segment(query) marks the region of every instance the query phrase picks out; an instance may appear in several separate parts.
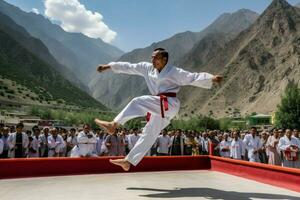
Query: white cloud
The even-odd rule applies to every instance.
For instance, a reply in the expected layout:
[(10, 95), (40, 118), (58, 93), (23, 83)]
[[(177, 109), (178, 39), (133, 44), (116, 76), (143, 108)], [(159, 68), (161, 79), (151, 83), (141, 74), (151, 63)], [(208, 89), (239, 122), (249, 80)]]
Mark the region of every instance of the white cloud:
[(110, 43), (115, 39), (117, 33), (113, 31), (102, 21), (104, 17), (100, 13), (87, 10), (84, 5), (77, 0), (44, 0), (45, 8), (45, 15), (51, 19), (56, 20), (60, 22), (63, 29), (68, 32), (80, 32), (92, 38), (100, 38), (104, 41)]
[(40, 14), (38, 9), (36, 8), (32, 8), (32, 12), (36, 14)]

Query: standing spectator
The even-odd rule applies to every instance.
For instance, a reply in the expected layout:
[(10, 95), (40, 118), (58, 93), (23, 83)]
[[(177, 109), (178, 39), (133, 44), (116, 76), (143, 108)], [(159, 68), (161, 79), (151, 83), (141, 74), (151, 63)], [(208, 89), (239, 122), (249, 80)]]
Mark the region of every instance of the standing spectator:
[(267, 164), (268, 162), (268, 150), (266, 146), (268, 138), (268, 136), (267, 132), (263, 131), (261, 134), (261, 138), (260, 139), (262, 147), (261, 148), (259, 152), (259, 158), (261, 162), (262, 163), (263, 163)]
[(292, 131), (289, 129), (287, 129), (284, 137), (281, 138), (280, 137), (278, 146), (281, 151), (283, 151), (284, 158), (283, 159), (283, 166), (285, 167), (289, 167), (296, 168), (297, 166), (297, 158), (298, 160), (297, 154), (299, 151), (300, 145), (298, 140), (294, 137), (292, 137)]
[(108, 150), (108, 156), (118, 156), (119, 154), (119, 139), (117, 133), (115, 132), (114, 134), (110, 135), (109, 135), (106, 137), (105, 144)]
[(196, 151), (200, 154), (202, 146), (201, 148), (201, 140), (202, 140), (201, 136), (199, 132), (196, 132), (195, 134), (195, 138), (194, 139), (197, 145), (196, 148), (198, 149)]
[(0, 137), (0, 157), (2, 155), (4, 147), (4, 143), (2, 139)]
[(49, 126), (48, 128), (47, 126), (43, 128), (42, 133), (39, 137), (40, 147), (40, 157), (48, 157), (49, 148), (48, 145), (48, 138), (50, 134), (49, 133)]
[(0, 140), (2, 136), (3, 135), (4, 125), (3, 123), (0, 123)]
[(258, 153), (262, 146), (260, 139), (257, 135), (257, 131), (256, 127), (253, 127), (252, 126), (251, 131), (249, 134), (245, 135), (245, 137), (243, 141), (248, 152), (248, 157), (250, 162), (260, 162), (259, 158)]
[(195, 140), (194, 141), (194, 136), (192, 132), (190, 130), (186, 137), (184, 141), (185, 145), (184, 144), (185, 148), (185, 155), (197, 155), (200, 153), (196, 151), (197, 144)]
[(10, 131), (8, 127), (4, 127), (3, 130), (1, 139), (3, 143), (3, 151), (1, 155), (0, 153), (0, 158), (8, 158), (9, 147), (8, 143), (9, 131)]
[(244, 159), (245, 151), (245, 147), (243, 142), (239, 137), (239, 133), (236, 131), (234, 131), (232, 135), (233, 139), (230, 146), (230, 157), (234, 159), (242, 160)]
[(167, 133), (167, 132), (164, 128), (161, 133), (162, 134), (158, 136), (156, 144), (157, 146), (157, 155), (160, 156), (165, 156), (169, 154), (169, 149), (171, 145), (171, 140)]
[(71, 151), (74, 147), (75, 146), (78, 144), (76, 134), (76, 130), (75, 128), (71, 128), (70, 131), (69, 135), (67, 139), (67, 157), (70, 157), (71, 153)]
[(28, 156), (30, 158), (35, 157), (39, 157), (39, 140), (40, 128), (39, 130), (38, 126), (34, 126), (32, 129), (33, 133), (33, 135), (29, 137), (29, 143), (30, 141), (29, 145)]
[(24, 158), (27, 156), (28, 150), (29, 140), (27, 134), (23, 132), (24, 125), (22, 123), (18, 123), (16, 126), (16, 132), (12, 133), (8, 138), (7, 140), (9, 147), (9, 155), (7, 155), (11, 158)]
[(225, 157), (229, 158), (230, 156), (230, 148), (231, 144), (229, 140), (228, 142), (228, 135), (229, 137), (228, 133), (225, 133), (223, 136), (223, 140), (219, 143), (220, 155), (221, 157)]
[(58, 129), (54, 127), (50, 130), (51, 135), (49, 136), (48, 137), (48, 145), (49, 149), (48, 153), (48, 157), (61, 157), (63, 150), (65, 144), (64, 143), (63, 139), (61, 135), (58, 135)]
[(208, 135), (205, 131), (202, 135), (201, 146), (201, 150), (200, 154), (203, 155), (208, 155), (209, 153), (209, 140)]
[(128, 146), (128, 142), (126, 134), (126, 131), (123, 129), (121, 129), (118, 135), (118, 137), (119, 143), (118, 141), (119, 147), (119, 155), (121, 156), (125, 156), (126, 154), (126, 149)]
[(268, 164), (275, 165), (281, 166), (281, 162), (280, 153), (278, 148), (279, 138), (279, 133), (277, 129), (274, 129), (273, 131), (273, 135), (269, 137), (267, 142), (266, 146), (268, 150), (269, 157), (268, 162)]
[(172, 144), (170, 148), (170, 154), (173, 155), (184, 155), (184, 139), (182, 135), (182, 131), (179, 129), (177, 129), (174, 136), (171, 137), (171, 144)]
[[(293, 131), (293, 135), (296, 139), (297, 137), (297, 139), (300, 145), (300, 141), (299, 132), (297, 129), (294, 129)], [(297, 154), (298, 154), (297, 164), (296, 164), (298, 169), (299, 167), (300, 169), (300, 152), (299, 150)]]
[(218, 142), (216, 135), (217, 137), (217, 132), (215, 131), (209, 131), (208, 135), (209, 141), (213, 147), (214, 153), (213, 151), (213, 155), (217, 156), (221, 155), (219, 153), (219, 140)]
[(74, 147), (71, 152), (71, 157), (97, 157), (96, 152), (96, 148), (97, 139), (95, 135), (91, 131), (90, 125), (88, 124), (84, 124), (83, 129), (83, 131), (82, 131), (78, 134), (77, 139), (78, 144), (75, 146)]
[(133, 148), (140, 137), (140, 134), (138, 134), (138, 130), (136, 127), (134, 130), (133, 128), (133, 133), (128, 136), (128, 145), (130, 151), (132, 148)]
[(107, 135), (104, 131), (99, 129), (98, 135), (96, 136), (97, 138), (96, 149), (96, 153), (98, 156), (102, 156), (107, 154), (108, 152), (108, 150), (105, 144), (105, 142)]

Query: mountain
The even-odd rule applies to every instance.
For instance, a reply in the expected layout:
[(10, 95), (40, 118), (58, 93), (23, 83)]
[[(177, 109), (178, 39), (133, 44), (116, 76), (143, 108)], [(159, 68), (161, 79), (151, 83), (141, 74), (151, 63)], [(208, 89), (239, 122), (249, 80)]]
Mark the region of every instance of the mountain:
[(41, 40), (46, 45), (50, 52), (59, 63), (69, 68), (69, 70), (73, 71), (77, 78), (87, 85), (91, 75), (95, 73), (96, 66), (100, 63), (104, 63), (115, 60), (116, 58), (120, 57), (123, 52), (115, 46), (108, 44), (99, 39), (92, 39), (80, 33), (70, 33), (66, 32), (59, 26), (52, 23), (47, 19), (44, 16), (25, 12), (20, 9), (1, 0), (0, 1), (0, 12), (10, 17), (15, 22), (26, 29), (30, 35)]
[[(209, 114), (219, 117), (225, 116), (235, 110), (243, 114), (249, 114), (253, 112), (262, 113), (269, 113), (273, 112), (280, 101), (283, 91), (290, 80), (300, 81), (300, 9), (292, 6), (283, 0), (274, 0), (256, 21), (256, 22), (247, 29), (243, 31), (234, 39), (219, 47), (217, 51), (213, 52), (198, 65), (191, 66), (191, 69), (223, 74), (225, 78), (224, 84), (209, 91), (190, 87), (185, 89), (180, 92), (180, 96), (183, 101), (183, 106), (182, 115), (187, 116), (198, 113)], [(197, 47), (190, 53), (190, 59), (197, 60)], [(190, 64), (189, 59), (185, 63)]]
[[(170, 54), (170, 58), (169, 62), (173, 64), (181, 63), (181, 59), (185, 59), (185, 55), (191, 51), (196, 43), (202, 40), (209, 40), (219, 36), (218, 42), (223, 43), (235, 37), (239, 33), (250, 26), (258, 16), (258, 14), (252, 11), (246, 9), (242, 9), (232, 14), (228, 13), (223, 14), (219, 17), (210, 25), (201, 32), (191, 32), (189, 31), (177, 34), (165, 40), (155, 43), (148, 47), (134, 50), (121, 56), (120, 61), (138, 62), (145, 61), (150, 61), (151, 54), (154, 49), (158, 47), (162, 47), (168, 50)], [(102, 102), (109, 107), (117, 109), (124, 107), (133, 97), (148, 93), (148, 90), (144, 81), (143, 78), (116, 74), (110, 72), (102, 75), (96, 75), (91, 81), (89, 85), (92, 91), (93, 96), (97, 99), (101, 99)], [(212, 46), (213, 50), (216, 47)]]
[(67, 79), (78, 87), (84, 90), (88, 90), (87, 86), (85, 86), (82, 82), (78, 80), (73, 72), (67, 68), (56, 61), (42, 42), (39, 40), (30, 36), (28, 32), (22, 27), (18, 25), (7, 16), (0, 13), (0, 30), (4, 31), (29, 51), (45, 62), (49, 65), (53, 67), (59, 72)]
[[(16, 92), (5, 87), (1, 87), (1, 90), (7, 90), (5, 91), (1, 91), (1, 96), (4, 96), (6, 92), (9, 99), (14, 99), (20, 94), (24, 93), (24, 100), (29, 97), (42, 103), (48, 103), (55, 101), (66, 104), (87, 107), (93, 107), (101, 109), (106, 109), (103, 105), (81, 90), (74, 86), (67, 80), (63, 77), (57, 69), (58, 66), (55, 60), (51, 56), (47, 49), (42, 42), (37, 39), (33, 38), (21, 27), (16, 24), (5, 15), (0, 15), (0, 67), (1, 83), (3, 84), (2, 78), (11, 80), (18, 85), (18, 95)], [(22, 88), (26, 88), (26, 96), (25, 93), (25, 89)]]

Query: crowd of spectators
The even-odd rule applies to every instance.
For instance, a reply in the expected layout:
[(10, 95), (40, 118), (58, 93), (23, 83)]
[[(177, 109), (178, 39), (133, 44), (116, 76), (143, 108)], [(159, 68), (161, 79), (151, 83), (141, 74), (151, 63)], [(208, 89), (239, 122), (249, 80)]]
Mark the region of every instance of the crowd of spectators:
[[(270, 131), (262, 130), (257, 130), (254, 126), (248, 130), (238, 131), (225, 131), (215, 130), (199, 132), (191, 130), (163, 130), (152, 147), (148, 152), (146, 156), (154, 156), (205, 155), (209, 154), (209, 144), (212, 144), (214, 155), (228, 158), (288, 167), (300, 168), (300, 144), (299, 131), (295, 129), (291, 130), (274, 129)], [(142, 130), (138, 129), (118, 129), (115, 134), (109, 135), (104, 131), (100, 129), (92, 130), (89, 124), (84, 124), (82, 129), (78, 129), (72, 128), (68, 130), (56, 127), (41, 127), (35, 126), (30, 130), (24, 130), (24, 125), (20, 123), (15, 126), (6, 126), (0, 123), (0, 158), (21, 158), (44, 157), (87, 157), (110, 156), (125, 156), (133, 148), (140, 137)]]

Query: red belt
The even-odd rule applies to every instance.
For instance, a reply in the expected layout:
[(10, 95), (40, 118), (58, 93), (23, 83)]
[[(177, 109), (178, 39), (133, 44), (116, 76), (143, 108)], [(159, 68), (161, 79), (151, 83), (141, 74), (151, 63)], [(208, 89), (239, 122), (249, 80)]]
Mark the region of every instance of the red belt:
[[(168, 97), (176, 97), (176, 93), (161, 93), (155, 96), (159, 96), (160, 98), (161, 115), (162, 118), (164, 118), (164, 111), (167, 111), (168, 109)], [(147, 112), (147, 115), (146, 117), (147, 123), (150, 119), (151, 113)]]

